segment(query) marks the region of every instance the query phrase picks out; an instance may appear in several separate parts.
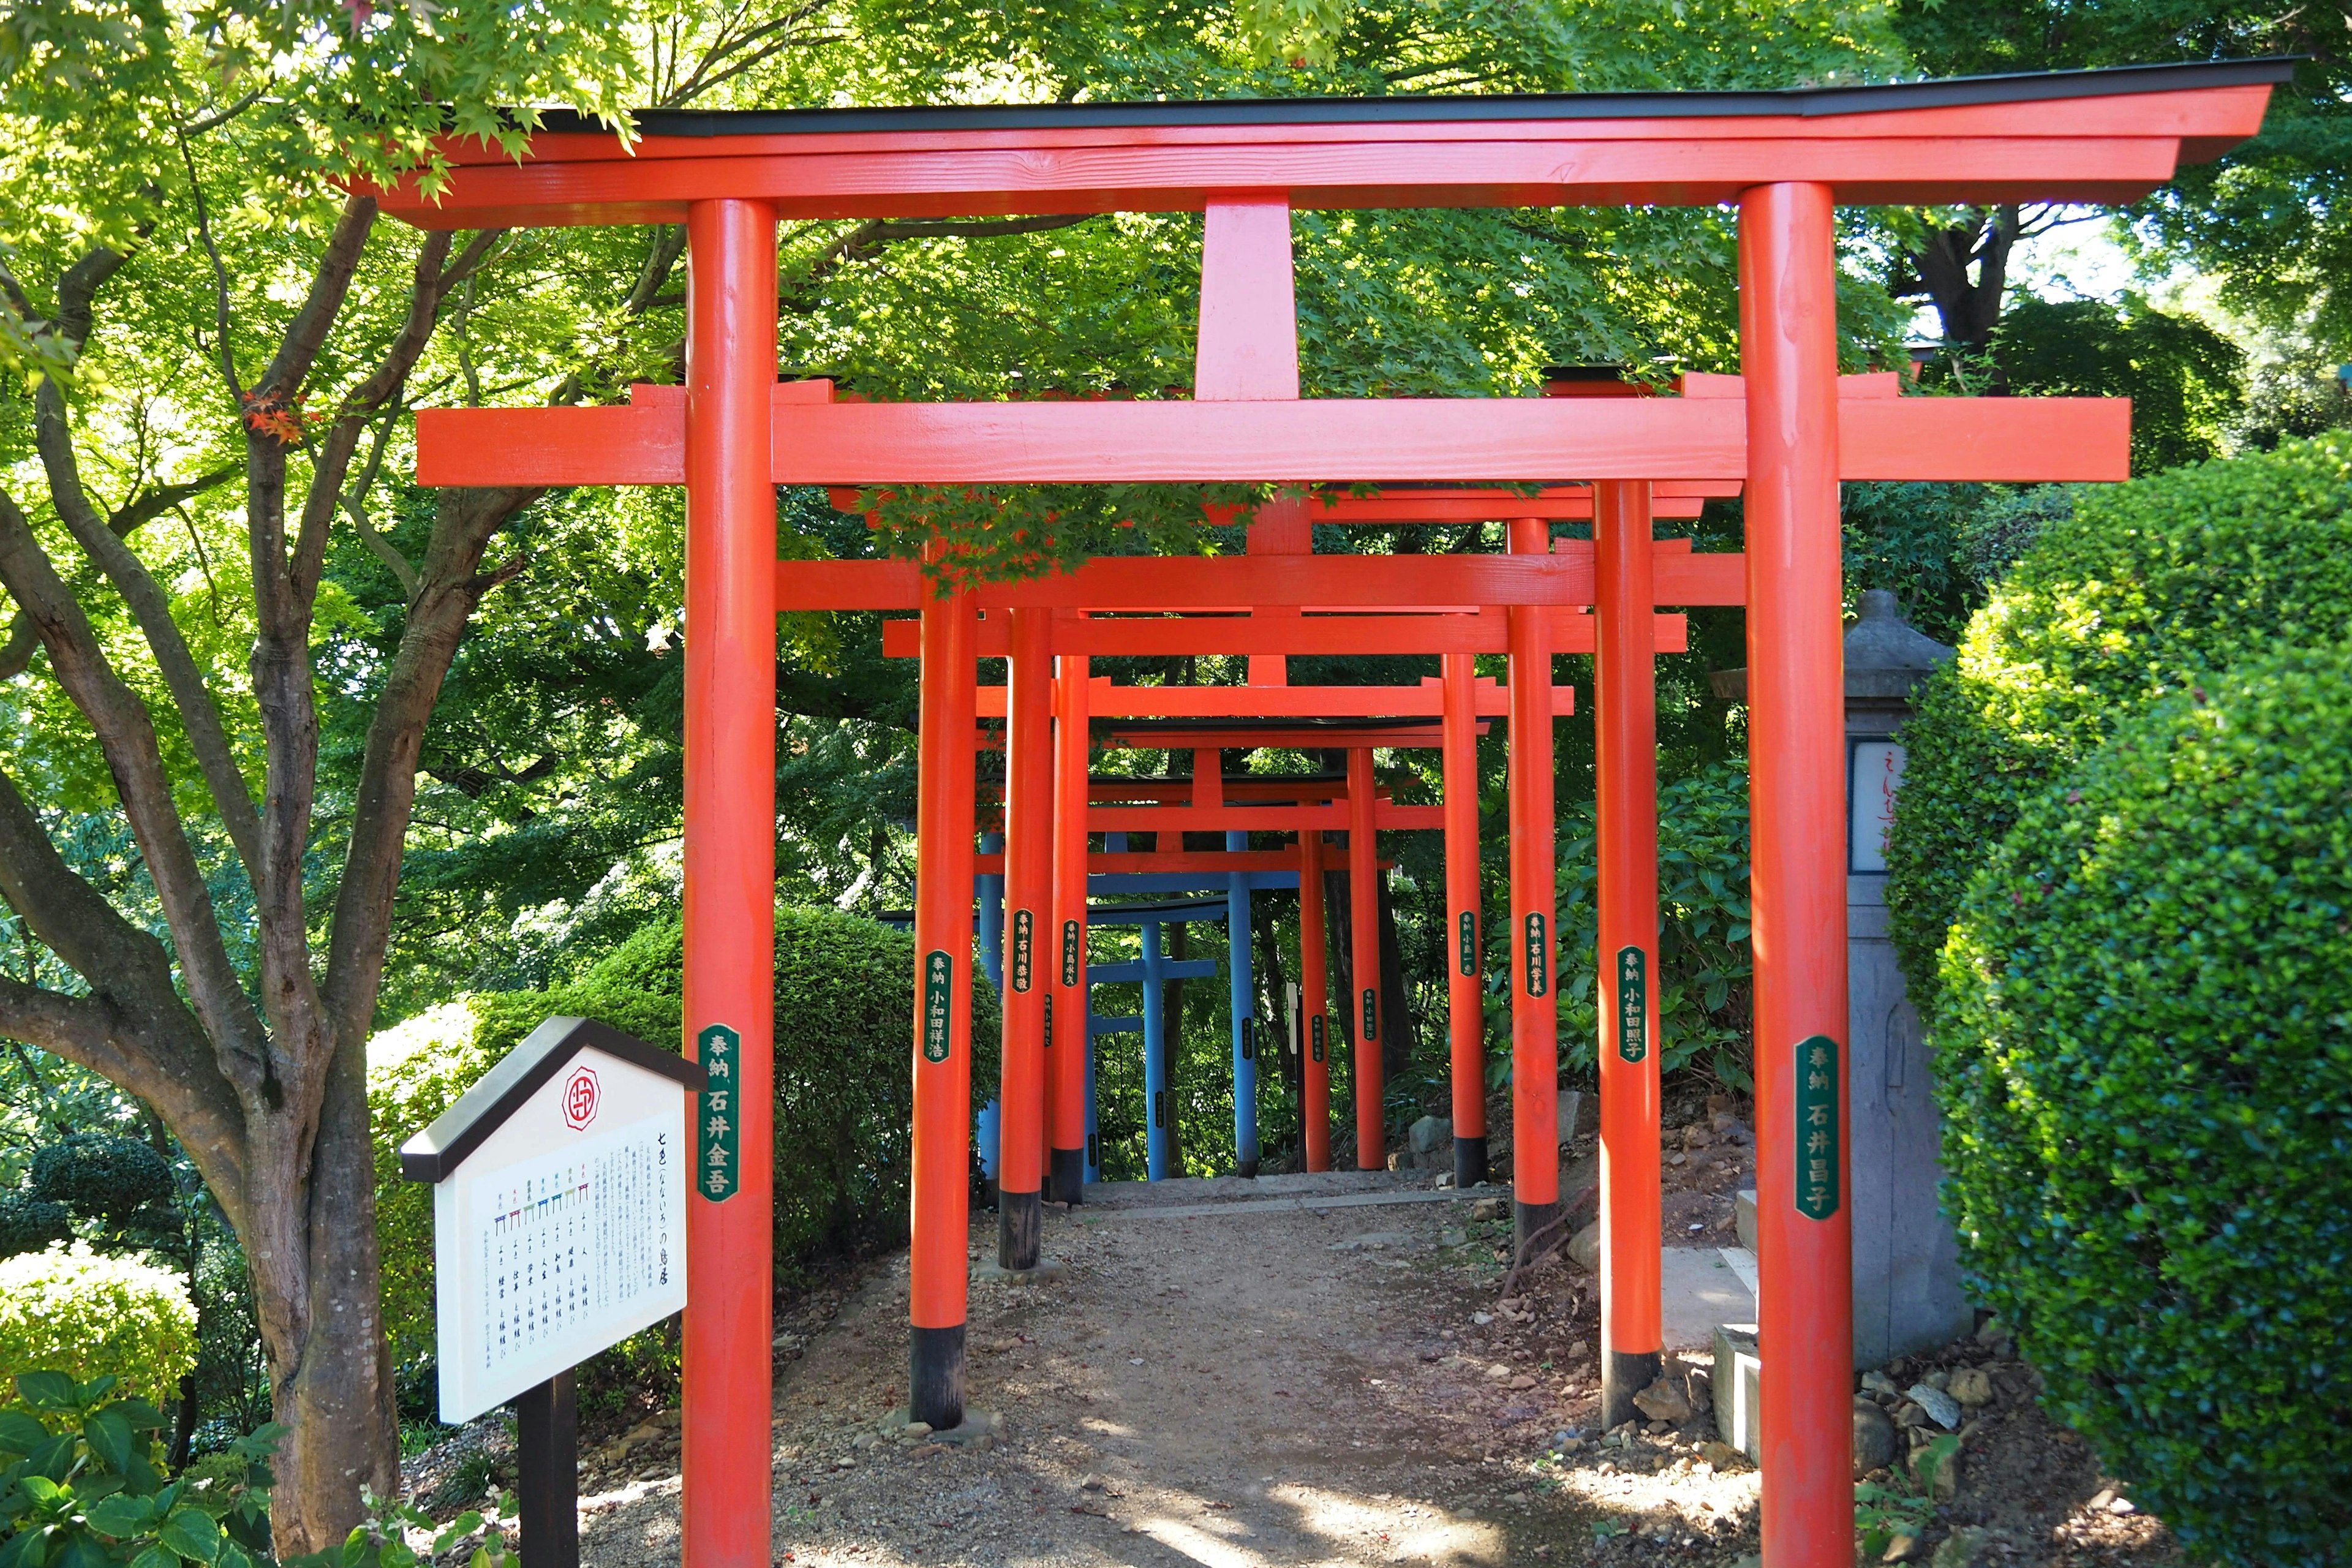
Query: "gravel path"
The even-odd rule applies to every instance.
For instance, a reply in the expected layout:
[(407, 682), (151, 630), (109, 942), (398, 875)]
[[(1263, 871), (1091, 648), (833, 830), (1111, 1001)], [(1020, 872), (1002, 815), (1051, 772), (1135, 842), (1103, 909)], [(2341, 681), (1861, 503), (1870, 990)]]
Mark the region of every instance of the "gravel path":
[[(1670, 1374), (1695, 1396), (1688, 1418), (1598, 1438), (1594, 1279), (1562, 1257), (1507, 1286), (1505, 1204), (1429, 1190), (1427, 1175), (1370, 1174), (1172, 1184), (1099, 1194), (1107, 1201), (1045, 1217), (1046, 1252), (1067, 1266), (1062, 1279), (1032, 1284), (974, 1282), (971, 1313), (971, 1406), (1002, 1419), (998, 1438), (961, 1448), (892, 1432), (888, 1419), (905, 1400), (905, 1257), (879, 1260), (795, 1306), (778, 1340), (773, 1564), (1253, 1568), (1312, 1564), (1754, 1566), (1759, 1476), (1716, 1438), (1696, 1363), (1669, 1361)], [(2034, 1406), (2032, 1375), (2000, 1345), (1965, 1342), (1934, 1356), (1894, 1364), (1895, 1385), (1976, 1367), (1992, 1392), (1964, 1431), (1958, 1491), (1910, 1560), (1922, 1568), (2171, 1568), (2179, 1559), (2159, 1523), (2134, 1510), (2086, 1448)], [(650, 1420), (598, 1463), (599, 1491), (583, 1502), (583, 1568), (666, 1568), (679, 1559), (675, 1415)], [(993, 1215), (975, 1215), (972, 1257), (993, 1257)]]
[[(1504, 1563), (1592, 1534), (1589, 1503), (1563, 1490), (1535, 1490), (1522, 1455), (1574, 1414), (1555, 1373), (1468, 1353), (1449, 1326), (1493, 1305), (1500, 1222), (1475, 1223), (1469, 1201), (1200, 1213), (1201, 1205), (1047, 1214), (1045, 1250), (1069, 1267), (1064, 1279), (1033, 1286), (974, 1285), (970, 1402), (1003, 1418), (1001, 1444), (982, 1453), (883, 1437), (878, 1423), (904, 1399), (904, 1258), (879, 1268), (778, 1378), (775, 1560), (781, 1564), (1107, 1564)], [(677, 1481), (668, 1479), (591, 1500), (582, 1545), (588, 1568), (676, 1561)]]

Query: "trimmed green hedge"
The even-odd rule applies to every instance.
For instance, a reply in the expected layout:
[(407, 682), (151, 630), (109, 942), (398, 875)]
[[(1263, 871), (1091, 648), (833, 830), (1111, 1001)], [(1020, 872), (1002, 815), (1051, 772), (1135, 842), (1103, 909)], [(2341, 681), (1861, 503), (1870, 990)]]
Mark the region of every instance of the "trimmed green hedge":
[(1888, 848), (1891, 931), (1915, 1005), (1932, 1018), (1938, 995), (1937, 955), (1968, 879), (2035, 794), (2097, 746), (2116, 722), (2144, 702), (2275, 643), (2309, 647), (2352, 637), (2352, 432), (2338, 431), (2260, 455), (2190, 467), (2122, 486), (2083, 489), (2071, 517), (2055, 518), (1972, 622), (1958, 654), (1926, 684), (1918, 717), (1906, 727), (1907, 766)]
[(98, 1255), (85, 1242), (0, 1260), (0, 1391), (15, 1387), (15, 1379), (37, 1373), (64, 1373), (81, 1383), (112, 1375), (126, 1393), (162, 1406), (177, 1404), (180, 1379), (194, 1366), (198, 1317), (180, 1275), (128, 1258)]
[(2352, 1384), (2337, 1345), (2352, 1312), (2352, 647), (2276, 655), (2199, 681), (2126, 722), (2089, 762), (2032, 804), (1969, 885), (1941, 963), (1946, 995), (1933, 1028), (1945, 1128), (1946, 1199), (1982, 1300), (2009, 1321), (2049, 1386), (2045, 1400), (2200, 1557), (2271, 1568), (2337, 1562), (2352, 1531), (2352, 1428), (2342, 1418)]
[[(906, 1235), (915, 952), (911, 934), (829, 909), (785, 908), (777, 910), (775, 1013), (775, 1248), (779, 1279), (794, 1278), (813, 1260), (835, 1252), (901, 1239)], [(642, 930), (570, 983), (541, 992), (492, 993), (446, 1005), (381, 1034), (370, 1044), (370, 1100), (375, 1131), (379, 1236), (383, 1250), (385, 1322), (398, 1360), (433, 1348), (432, 1205), (428, 1188), (399, 1178), (396, 1149), (548, 1016), (590, 1016), (672, 1049), (682, 1037), (682, 926), (673, 921)], [(995, 991), (976, 972), (973, 988), (973, 1098), (976, 1106), (995, 1095), (1000, 1011)]]

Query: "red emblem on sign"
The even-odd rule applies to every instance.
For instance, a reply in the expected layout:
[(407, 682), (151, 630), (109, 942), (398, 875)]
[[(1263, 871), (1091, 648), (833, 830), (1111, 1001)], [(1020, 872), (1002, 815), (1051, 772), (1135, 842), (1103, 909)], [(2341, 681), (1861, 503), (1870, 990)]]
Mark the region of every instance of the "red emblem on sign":
[(593, 1068), (583, 1065), (574, 1070), (566, 1082), (562, 1096), (563, 1113), (567, 1125), (574, 1131), (583, 1129), (593, 1121), (597, 1112), (599, 1099), (598, 1080)]

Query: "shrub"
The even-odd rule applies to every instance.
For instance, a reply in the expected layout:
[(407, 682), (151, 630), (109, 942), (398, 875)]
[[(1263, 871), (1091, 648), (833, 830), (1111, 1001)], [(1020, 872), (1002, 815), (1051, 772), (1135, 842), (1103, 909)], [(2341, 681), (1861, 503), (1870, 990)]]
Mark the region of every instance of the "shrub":
[(33, 1371), (59, 1371), (83, 1382), (111, 1374), (130, 1394), (158, 1403), (177, 1400), (179, 1380), (194, 1365), (196, 1312), (180, 1276), (127, 1258), (99, 1256), (84, 1242), (0, 1261), (0, 1385)]
[(70, 1214), (62, 1204), (26, 1193), (0, 1194), (0, 1258), (44, 1250), (51, 1245), (71, 1239)]
[(2035, 793), (2086, 754), (2133, 708), (2273, 644), (2330, 644), (2352, 634), (2352, 431), (2281, 445), (2274, 453), (2207, 464), (2120, 486), (2083, 489), (2071, 516), (2055, 516), (1970, 626), (1958, 654), (1927, 682), (1918, 715), (1905, 730), (1909, 759), (1887, 852), (1891, 934), (1916, 1006), (1932, 1018), (1939, 984), (1936, 960), (1968, 878)]
[[(829, 909), (782, 908), (776, 913), (774, 1244), (779, 1279), (792, 1279), (810, 1261), (829, 1252), (905, 1237), (912, 1094), (913, 944), (911, 934)], [(571, 982), (544, 992), (495, 993), (447, 1005), (379, 1035), (370, 1047), (370, 1095), (377, 1150), (378, 1223), (384, 1264), (385, 1321), (398, 1358), (427, 1352), (433, 1343), (432, 1205), (428, 1190), (398, 1177), (397, 1146), (446, 1107), (477, 1077), (551, 1014), (591, 1016), (665, 1047), (681, 1039), (683, 927), (673, 921), (642, 930)], [(976, 1106), (995, 1094), (999, 1001), (974, 965), (973, 1098)]]
[(31, 1162), (28, 1187), (34, 1196), (61, 1205), (71, 1215), (100, 1226), (101, 1244), (115, 1247), (173, 1247), (184, 1242), (183, 1225), (174, 1206), (178, 1194), (168, 1163), (153, 1148), (135, 1139), (107, 1133), (75, 1133), (37, 1151)]
[(24, 1373), (14, 1381), (20, 1402), (0, 1413), (0, 1568), (100, 1568), (132, 1563), (142, 1568), (251, 1568), (268, 1562), (268, 1458), (282, 1428), (269, 1426), (235, 1443), (201, 1475), (188, 1473), (167, 1482), (158, 1435), (166, 1420), (147, 1400), (110, 1398), (119, 1384), (111, 1375), (83, 1381), (51, 1369)]
[(107, 1133), (76, 1133), (36, 1152), (31, 1163), (28, 1185), (35, 1194), (63, 1204), (75, 1214), (121, 1227), (149, 1208), (169, 1208), (176, 1195), (169, 1166), (154, 1150), (137, 1140)]
[[(1661, 786), (1658, 798), (1659, 972), (1654, 982), (1661, 1072), (1673, 1074), (1698, 1058), (1723, 1082), (1747, 1088), (1742, 1046), (1747, 1037), (1750, 973), (1747, 772), (1743, 762), (1716, 763), (1689, 777)], [(1562, 983), (1559, 989), (1563, 1064), (1588, 1074), (1597, 1070), (1597, 877), (1592, 805), (1579, 807), (1560, 854), (1559, 897)]]
[(2352, 1531), (2352, 1432), (2340, 1418), (2348, 1378), (2332, 1342), (2352, 1318), (2352, 1227), (2344, 1173), (2352, 1156), (2352, 647), (2250, 662), (2143, 711), (2060, 787), (2033, 803), (1970, 885), (1942, 961), (1947, 996), (1935, 1025), (1950, 1211), (1982, 1300), (2009, 1321), (2048, 1384), (2046, 1400), (2196, 1552), (2224, 1562), (2279, 1565), (2335, 1562)]

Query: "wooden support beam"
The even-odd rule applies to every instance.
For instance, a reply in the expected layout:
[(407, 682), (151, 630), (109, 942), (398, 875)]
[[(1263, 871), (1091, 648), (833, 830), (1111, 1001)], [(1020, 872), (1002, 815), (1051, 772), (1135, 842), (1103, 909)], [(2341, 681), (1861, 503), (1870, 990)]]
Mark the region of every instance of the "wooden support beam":
[[(833, 486), (1255, 481), (1270, 477), (1340, 485), (1387, 479), (1491, 480), (1495, 476), (1566, 474), (1584, 479), (1737, 480), (1746, 468), (1745, 399), (1697, 396), (1609, 399), (1316, 399), (1249, 403), (1157, 400), (910, 404), (815, 402), (803, 384), (780, 384), (771, 419), (771, 476), (776, 483)], [(2116, 480), (2128, 477), (2128, 400), (2087, 398), (1872, 398), (1839, 400), (1843, 479)], [(418, 482), (427, 485), (682, 483), (684, 407), (674, 388), (641, 388), (625, 409), (423, 409), (418, 416)]]

